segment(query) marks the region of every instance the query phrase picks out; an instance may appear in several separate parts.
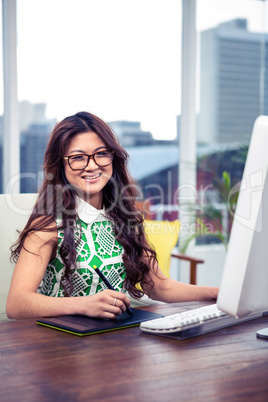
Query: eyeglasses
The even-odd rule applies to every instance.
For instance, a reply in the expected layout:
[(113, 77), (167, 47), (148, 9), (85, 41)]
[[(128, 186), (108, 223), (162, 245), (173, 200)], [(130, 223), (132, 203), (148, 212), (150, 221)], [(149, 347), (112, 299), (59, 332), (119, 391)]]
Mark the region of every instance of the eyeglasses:
[(104, 167), (109, 165), (112, 164), (114, 151), (104, 150), (103, 151), (99, 151), (93, 154), (79, 154), (63, 157), (64, 160), (67, 160), (69, 165), (72, 170), (81, 170), (85, 169), (88, 165), (90, 161), (91, 157), (93, 159), (96, 164), (100, 167)]

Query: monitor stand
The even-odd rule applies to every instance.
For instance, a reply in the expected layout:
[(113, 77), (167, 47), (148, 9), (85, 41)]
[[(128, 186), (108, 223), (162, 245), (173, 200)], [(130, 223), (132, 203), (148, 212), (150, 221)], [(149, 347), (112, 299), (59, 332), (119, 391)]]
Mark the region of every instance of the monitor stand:
[(260, 338), (268, 340), (268, 327), (257, 331), (256, 334), (258, 338)]

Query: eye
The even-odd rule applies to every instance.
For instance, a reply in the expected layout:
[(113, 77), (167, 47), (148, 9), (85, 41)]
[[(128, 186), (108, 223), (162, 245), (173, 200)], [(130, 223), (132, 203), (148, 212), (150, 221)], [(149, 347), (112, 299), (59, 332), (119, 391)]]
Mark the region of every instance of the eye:
[(75, 155), (70, 158), (72, 162), (73, 161), (79, 161), (84, 160), (85, 156), (86, 155)]
[(96, 155), (99, 157), (106, 157), (110, 155), (110, 151), (106, 150), (102, 150), (104, 151), (99, 151)]

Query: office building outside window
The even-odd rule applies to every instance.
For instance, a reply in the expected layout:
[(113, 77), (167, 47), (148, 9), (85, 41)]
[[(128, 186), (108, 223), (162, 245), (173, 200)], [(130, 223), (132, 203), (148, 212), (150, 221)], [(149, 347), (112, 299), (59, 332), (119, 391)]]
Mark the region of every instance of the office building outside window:
[[(40, 183), (44, 151), (49, 133), (57, 120), (81, 110), (94, 112), (112, 125), (127, 146), (131, 159), (130, 167), (132, 175), (143, 184), (144, 197), (152, 195), (152, 188), (148, 185), (166, 182), (171, 190), (169, 198), (165, 187), (164, 202), (175, 204), (174, 194), (178, 185), (178, 167), (180, 135), (188, 135), (180, 131), (181, 105), (181, 58), (182, 0), (141, 0), (124, 3), (118, 0), (99, 2), (88, 0), (69, 1), (59, 0), (53, 3), (42, 0), (17, 0), (18, 74), (18, 89), (21, 162), (21, 192), (36, 192)], [(254, 0), (197, 0), (196, 14), (198, 47), (197, 79), (197, 157), (206, 153), (212, 153), (222, 145), (232, 146), (248, 141), (253, 123), (258, 114), (267, 113), (267, 77), (264, 73), (266, 62), (265, 56), (267, 43), (263, 22), (267, 19), (264, 13), (266, 2)], [(2, 174), (2, 142), (0, 142), (0, 161)], [(0, 177), (0, 191), (5, 191), (2, 187), (2, 177)], [(161, 195), (156, 199), (152, 203), (161, 201)], [(146, 164), (141, 157), (147, 155)], [(161, 160), (167, 163), (154, 163)], [(201, 180), (198, 175), (198, 186)]]
[(249, 31), (247, 19), (240, 18), (221, 23), (215, 27), (201, 32), (201, 38), (200, 104), (200, 113), (198, 123), (198, 142), (208, 144), (215, 143), (248, 143), (249, 141), (254, 121), (260, 114), (268, 113), (268, 104), (264, 89), (267, 91), (268, 77), (267, 73), (263, 75), (263, 69), (268, 46), (268, 34)]

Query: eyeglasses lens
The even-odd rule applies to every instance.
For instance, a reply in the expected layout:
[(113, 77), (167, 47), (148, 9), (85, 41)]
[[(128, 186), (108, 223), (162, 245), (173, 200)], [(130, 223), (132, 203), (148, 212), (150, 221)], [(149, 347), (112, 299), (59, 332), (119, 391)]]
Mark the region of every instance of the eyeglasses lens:
[[(69, 161), (70, 167), (75, 170), (81, 170), (85, 168), (88, 165), (89, 161), (89, 156), (87, 155), (75, 155), (71, 157), (70, 156)], [(113, 159), (113, 153), (109, 151), (104, 151), (106, 152), (99, 152), (95, 154), (94, 153), (94, 158), (93, 158), (96, 164), (101, 167), (107, 166), (111, 164)]]

